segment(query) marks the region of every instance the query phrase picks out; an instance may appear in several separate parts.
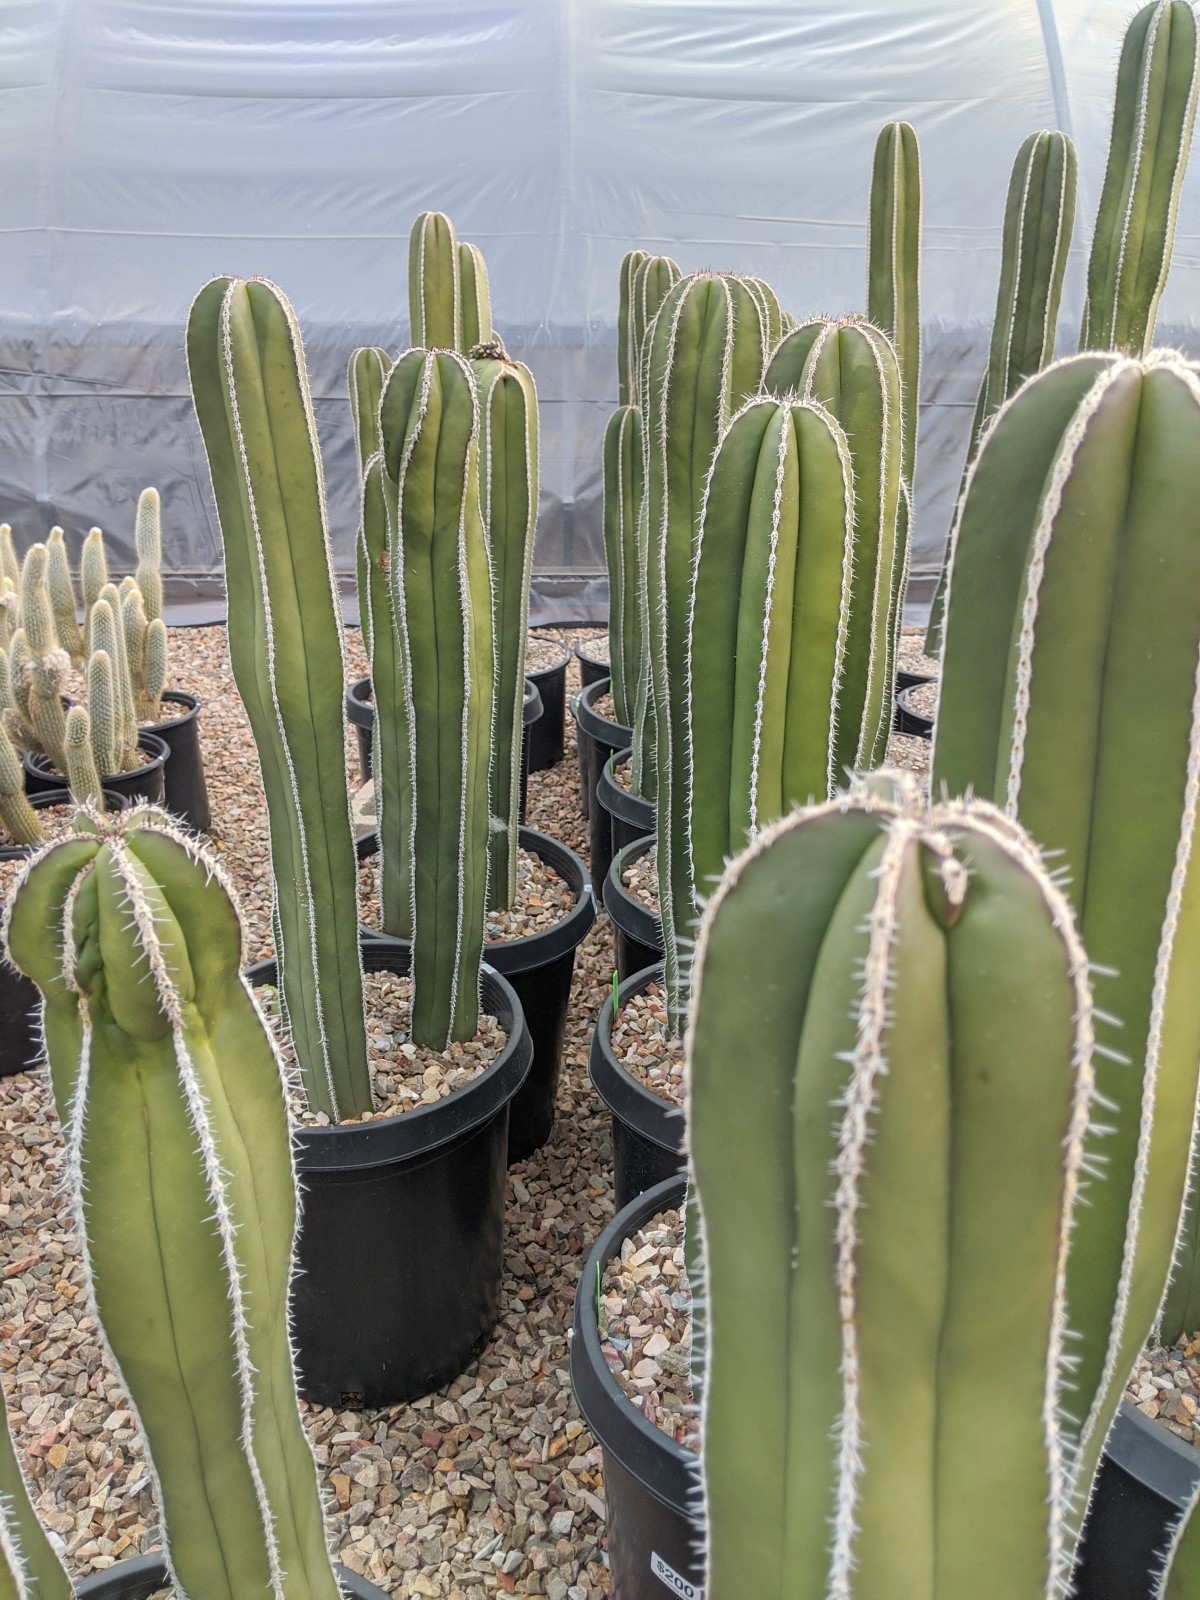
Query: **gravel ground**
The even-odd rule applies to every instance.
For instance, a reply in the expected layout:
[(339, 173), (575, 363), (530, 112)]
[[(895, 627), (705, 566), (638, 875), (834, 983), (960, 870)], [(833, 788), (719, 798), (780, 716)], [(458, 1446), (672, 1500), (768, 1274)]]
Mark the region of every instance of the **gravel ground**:
[[(479, 1360), (448, 1388), (413, 1404), (370, 1413), (304, 1407), (331, 1506), (330, 1535), (342, 1562), (397, 1595), (480, 1600), (506, 1594), (547, 1596), (549, 1600), (597, 1600), (609, 1592), (602, 1556), (604, 1505), (599, 1450), (578, 1417), (568, 1380), (568, 1341), (575, 1282), (587, 1248), (612, 1214), (609, 1122), (585, 1075), (589, 1032), (611, 980), (611, 937), (602, 914), (577, 956), (555, 1130), (545, 1148), (509, 1172), (503, 1306), (497, 1332)], [(122, 1390), (103, 1363), (84, 1300), (78, 1252), (61, 1191), (62, 1151), (43, 1074), (0, 1081), (0, 1374), (44, 1522), (61, 1538), (71, 1570), (80, 1575), (154, 1546), (157, 1534), (145, 1465)], [(269, 873), (264, 808), (251, 741), (227, 664), (223, 628), (172, 631), (173, 682), (203, 695), (202, 731), (215, 819), (212, 841), (236, 882), (248, 924), (247, 959), (269, 954)], [(587, 838), (578, 807), (573, 728), (568, 717), (566, 757), (556, 768), (530, 778), (529, 822), (582, 851)], [(366, 672), (360, 636), (348, 633), (350, 676)]]
[(669, 1036), (667, 1030), (668, 1017), (665, 992), (659, 984), (651, 983), (643, 990), (629, 997), (622, 1006), (611, 1032), (610, 1040), (615, 1056), (632, 1077), (661, 1098), (681, 1107), (685, 1101), (683, 1038)]
[(1126, 1390), (1126, 1396), (1148, 1417), (1159, 1422), (1187, 1444), (1200, 1448), (1200, 1331), (1180, 1339), (1174, 1348), (1150, 1348), (1140, 1357)]

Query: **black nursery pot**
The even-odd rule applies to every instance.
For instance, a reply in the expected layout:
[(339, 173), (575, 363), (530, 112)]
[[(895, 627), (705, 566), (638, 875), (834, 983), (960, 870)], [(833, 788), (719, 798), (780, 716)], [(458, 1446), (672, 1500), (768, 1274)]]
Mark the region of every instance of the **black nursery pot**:
[(898, 694), (906, 689), (916, 687), (935, 680), (933, 676), (929, 674), (913, 672), (903, 668), (897, 668), (895, 672), (894, 685), (895, 694)]
[[(104, 791), (118, 793), (130, 804), (145, 801), (160, 805), (164, 803), (165, 789), (165, 769), (171, 751), (163, 738), (148, 730), (143, 730), (138, 734), (137, 747), (149, 757), (146, 763), (124, 773), (100, 776)], [(57, 773), (43, 754), (26, 754), (22, 757), (26, 775), (26, 791), (29, 796), (50, 791), (64, 793), (67, 787), (65, 778)]]
[[(610, 1036), (613, 1023), (613, 1000), (611, 994), (605, 1000), (594, 1029), (589, 1054), (589, 1078), (611, 1113), (615, 1196), (619, 1211), (644, 1191), (684, 1171), (686, 1164), (683, 1152), (684, 1122), (681, 1110), (648, 1090), (624, 1069), (612, 1050)], [(663, 984), (664, 970), (661, 964), (634, 974), (618, 987), (618, 1000), (621, 1005), (653, 983)]]
[(1173, 1527), (1188, 1506), (1200, 1477), (1200, 1453), (1123, 1400), (1106, 1445), (1087, 1518), (1072, 1594), (1073, 1600), (1152, 1600)]
[(700, 1460), (652, 1425), (622, 1392), (603, 1358), (597, 1316), (597, 1287), (607, 1263), (619, 1254), (623, 1242), (659, 1211), (678, 1208), (684, 1202), (685, 1184), (677, 1177), (655, 1185), (623, 1208), (596, 1241), (578, 1282), (570, 1360), (571, 1381), (582, 1418), (602, 1447), (607, 1514), (607, 1535), (612, 1600), (664, 1600), (671, 1594), (683, 1600), (703, 1600), (702, 1529), (689, 1514), (688, 1507), (699, 1503)]
[[(155, 1553), (120, 1561), (109, 1568), (82, 1579), (73, 1586), (78, 1600), (146, 1600), (157, 1591), (171, 1588), (171, 1581), (163, 1554)], [(339, 1586), (343, 1594), (357, 1600), (385, 1600), (383, 1592), (369, 1581), (348, 1569), (338, 1565), (336, 1571)]]
[(661, 918), (650, 911), (627, 887), (621, 877), (625, 867), (648, 854), (655, 848), (656, 838), (647, 836), (615, 854), (604, 884), (603, 902), (613, 924), (614, 934), (614, 960), (619, 983), (663, 961), (664, 949)]
[(624, 846), (654, 833), (656, 828), (656, 805), (623, 789), (614, 779), (616, 766), (628, 767), (632, 760), (632, 751), (626, 750), (609, 754), (600, 769), (595, 791), (596, 805), (589, 818), (589, 851), (593, 881), (597, 894), (603, 894), (612, 859)]
[[(372, 751), (374, 722), (371, 681), (369, 676), (357, 680), (347, 688), (344, 698), (344, 707), (347, 719), (355, 728), (358, 745), (360, 780), (364, 785), (373, 775)], [(536, 684), (527, 676), (525, 683), (522, 715), (523, 739), (520, 777), (519, 818), (524, 821), (527, 797), (527, 777), (529, 771), (531, 732), (543, 716), (543, 702)]]
[[(38, 1020), (40, 997), (36, 986), (7, 963), (0, 963), (0, 1078), (11, 1076), (27, 1070), (38, 1063), (41, 1053)], [(61, 788), (45, 790), (29, 797), (32, 808), (37, 811), (62, 804), (67, 797)], [(0, 848), (0, 861), (15, 861), (28, 857), (35, 847), (11, 845)], [(103, 791), (107, 811), (113, 812), (126, 809), (127, 800), (120, 794), (106, 787)]]
[(581, 775), (583, 814), (589, 821), (589, 848), (594, 890), (600, 896), (605, 875), (596, 871), (602, 860), (606, 871), (612, 852), (608, 814), (601, 811), (596, 796), (601, 773), (612, 754), (631, 748), (632, 730), (602, 716), (594, 709), (596, 703), (608, 690), (610, 680), (606, 677), (583, 689), (577, 699), (575, 705)]
[(531, 726), (526, 755), (526, 767), (529, 772), (539, 772), (555, 765), (563, 758), (566, 699), (566, 675), (571, 653), (567, 644), (554, 640), (561, 645), (562, 657), (559, 663), (527, 673), (528, 680), (537, 688), (543, 707), (542, 716)]
[[(508, 1162), (523, 1160), (544, 1144), (552, 1131), (575, 952), (595, 921), (595, 899), (582, 861), (569, 847), (538, 831), (521, 826), (518, 834), (520, 847), (540, 857), (566, 881), (575, 894), (574, 908), (548, 930), (518, 939), (485, 943), (485, 962), (508, 980), (519, 1001), (534, 1052), (528, 1077), (510, 1105)], [(374, 829), (357, 840), (360, 861), (378, 850), (378, 834)], [(363, 926), (359, 934), (366, 940), (388, 939), (377, 930)], [(408, 941), (390, 941), (409, 949)]]
[(925, 682), (932, 681), (927, 679), (921, 679), (899, 692), (896, 697), (893, 724), (894, 731), (930, 741), (933, 735), (934, 719), (910, 708), (908, 703), (910, 694)]
[[(580, 680), (582, 687), (586, 688), (596, 682), (609, 679), (611, 670), (608, 654), (608, 633), (597, 633), (596, 635), (578, 642), (575, 647), (575, 654), (580, 664)], [(597, 644), (605, 646), (603, 657), (591, 653), (588, 648)]]
[[(510, 1104), (528, 1074), (533, 1050), (518, 1001), (507, 981), (485, 966), (481, 984), (481, 1004), (507, 1031), (506, 1047), (486, 1072), (448, 1098), (399, 1116), (361, 1124), (298, 1128), (295, 1135), (296, 1168), (303, 1201), (292, 1289), (293, 1338), (300, 1395), (321, 1405), (375, 1407), (396, 1404), (430, 1393), (461, 1373), (486, 1342), (498, 1316), (503, 1263), (504, 1192)], [(408, 973), (408, 945), (379, 936), (361, 941), (364, 970)], [(275, 962), (262, 962), (246, 974), (252, 985), (276, 981)]]
[(147, 726), (147, 731), (162, 739), (171, 754), (163, 773), (165, 805), (177, 818), (194, 831), (204, 831), (212, 822), (199, 734), (199, 718), (201, 703), (198, 697), (187, 692), (168, 690), (161, 696), (165, 706), (179, 707), (178, 713)]

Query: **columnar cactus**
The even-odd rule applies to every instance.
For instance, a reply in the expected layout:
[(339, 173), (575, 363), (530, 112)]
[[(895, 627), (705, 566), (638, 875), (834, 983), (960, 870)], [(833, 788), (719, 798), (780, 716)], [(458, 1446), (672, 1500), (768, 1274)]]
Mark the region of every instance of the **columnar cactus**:
[(920, 263), (922, 216), (922, 196), (920, 154), (916, 133), (909, 123), (896, 121), (885, 124), (876, 140), (869, 202), (867, 314), (870, 321), (887, 333), (896, 350), (902, 383), (903, 441), (903, 477), (910, 490), (914, 480), (920, 388), (921, 335), (920, 312)]
[(20, 595), (21, 627), (13, 637), (10, 653), (10, 690), (17, 717), (13, 730), (23, 746), (44, 752), (56, 767), (62, 768), (65, 713), (62, 700), (68, 681), (71, 661), (59, 642), (47, 585), (48, 557), (46, 546), (37, 543), (29, 548), (22, 566)]
[(459, 267), (460, 298), (457, 348), (464, 353), (471, 353), (475, 346), (489, 342), (493, 338), (489, 283), (486, 264), (478, 246), (460, 241), (457, 246)]
[[(407, 851), (411, 880), (412, 1040), (435, 1049), (475, 1036), (478, 1026), (479, 978), (487, 894), (489, 821), (488, 780), (494, 664), (487, 539), (479, 507), (479, 405), (469, 363), (453, 352), (412, 350), (400, 357), (387, 377), (380, 408), (383, 451), (368, 466), (364, 521), (378, 503), (385, 520), (388, 578), (400, 681), (395, 718), (387, 722), (377, 701), (381, 748), (392, 739), (410, 763), (409, 803), (393, 827), (385, 789), (379, 817), (381, 853)], [(501, 466), (492, 440), (493, 467)]]
[(341, 620), (326, 521), (323, 475), (298, 326), (284, 295), (265, 280), (218, 278), (202, 288), (188, 315), (187, 348), (190, 383), (210, 468), (224, 546), (229, 612), (230, 663), (254, 733), (267, 798), (275, 894), (274, 921), (285, 1011), (310, 1107), (338, 1120), (371, 1110), (357, 921), (355, 850), (349, 809), (342, 697), (345, 678)]
[(54, 1098), (66, 1140), (70, 1190), (94, 1308), (144, 1431), (162, 1513), (165, 1550), (178, 1591), (197, 1600), (230, 1600), (255, 1592), (283, 1600), (337, 1600), (338, 1587), (325, 1543), (315, 1464), (295, 1403), (287, 1294), (298, 1212), (280, 1060), (241, 973), (242, 941), (233, 899), (215, 862), (170, 825), (163, 813), (143, 807), (110, 822), (93, 813), (87, 831), (47, 847), (26, 868), (4, 914), (8, 956), (40, 989)]
[(812, 402), (765, 399), (749, 401), (725, 431), (713, 462), (696, 555), (690, 634), (689, 708), (690, 800), (688, 811), (691, 886), (694, 908), (711, 891), (726, 863), (759, 830), (797, 805), (825, 799), (839, 786), (838, 739), (852, 613), (856, 544), (854, 482), (847, 436), (831, 414)]
[(4, 727), (0, 724), (0, 820), (10, 839), (18, 845), (31, 846), (42, 842), (43, 833), (36, 813), (26, 798), (24, 772), (19, 755)]
[(1153, 1325), (1166, 1284), (1185, 1194), (1200, 1075), (1200, 1018), (1192, 1001), (1200, 944), (1200, 901), (1191, 869), (1200, 773), (1200, 371), (1167, 352), (1144, 359), (1081, 355), (1048, 367), (1000, 410), (971, 470), (955, 531), (948, 592), (944, 677), (933, 755), (933, 792), (976, 793), (1018, 818), (1062, 871), (1098, 978), (1097, 997), (1121, 1027), (1105, 1035), (1096, 1074), (1113, 1132), (1104, 1144), (1105, 1175), (1077, 1220), (1068, 1289), (1078, 1371), (1074, 1401), (1082, 1434), (1079, 1483), (1086, 1484), (1126, 1375)]
[(633, 275), (630, 323), (630, 346), (629, 350), (631, 403), (641, 405), (645, 380), (644, 367), (648, 352), (647, 336), (666, 296), (682, 276), (679, 266), (669, 257), (648, 255), (642, 259)]
[(67, 713), (65, 744), (66, 773), (70, 790), (77, 799), (89, 801), (98, 805), (102, 804), (100, 766), (96, 758), (91, 715), (84, 706), (74, 705)]
[(468, 353), (475, 344), (488, 341), (492, 336), (488, 275), (482, 254), (476, 246), (458, 242), (451, 220), (442, 213), (424, 212), (416, 218), (410, 236), (409, 261), (409, 297), (411, 338), (414, 347), (443, 348)]
[(85, 614), (89, 616), (92, 607), (109, 581), (107, 561), (102, 531), (99, 527), (93, 527), (85, 538), (81, 556), (81, 585)]
[(84, 637), (78, 621), (76, 596), (62, 527), (56, 527), (51, 530), (46, 546), (47, 554), (45, 579), (57, 636), (60, 644), (75, 664), (81, 663), (84, 651)]
[(67, 1574), (38, 1519), (10, 1432), (4, 1401), (0, 1393), (0, 1594), (7, 1600), (73, 1600), (74, 1592)]
[(161, 525), (161, 509), (159, 492), (154, 487), (146, 487), (140, 494), (137, 505), (135, 524), (135, 547), (137, 559), (134, 580), (141, 595), (147, 622), (162, 618), (163, 604)]
[(634, 308), (635, 298), (635, 282), (639, 268), (648, 258), (648, 253), (640, 249), (632, 249), (624, 255), (620, 266), (617, 339), (618, 375), (618, 405), (623, 407), (633, 404), (636, 387), (640, 343), (635, 332)]
[(638, 528), (644, 491), (644, 444), (641, 412), (634, 406), (622, 405), (613, 412), (606, 430), (604, 445), (604, 488), (603, 525), (609, 588), (609, 637), (612, 693), (617, 721), (624, 726), (631, 726), (635, 713), (638, 685), (645, 671), (642, 620), (644, 574), (639, 555)]
[[(703, 1391), (703, 1466), (708, 1545), (707, 1594), (765, 1599), (970, 1596), (983, 1600), (1045, 1600), (1059, 1592), (1069, 1559), (1070, 1442), (1060, 1417), (1071, 1387), (1065, 1272), (1084, 1170), (1092, 1078), (1092, 1006), (1085, 955), (1065, 900), (1027, 837), (992, 806), (954, 801), (926, 812), (906, 785), (889, 799), (876, 783), (768, 827), (729, 869), (703, 916), (696, 959), (687, 1059), (689, 1152), (702, 1237), (707, 1338)], [(988, 1449), (978, 1448), (978, 1378), (988, 1374)]]
[(778, 344), (763, 383), (774, 394), (796, 393), (827, 408), (852, 442), (855, 531), (854, 576), (836, 718), (835, 781), (840, 783), (847, 772), (868, 770), (883, 758), (890, 730), (895, 647), (902, 596), (902, 574), (907, 558), (907, 519), (902, 513), (902, 475), (901, 380), (895, 351), (886, 335), (861, 318), (821, 319), (801, 324)]
[(643, 518), (646, 578), (643, 623), (650, 661), (647, 701), (652, 697), (655, 794), (648, 793), (648, 717), (641, 716), (634, 751), (634, 782), (638, 792), (657, 800), (659, 884), (671, 887), (661, 895), (669, 998), (676, 1008), (680, 1000), (679, 941), (691, 937), (692, 917), (686, 812), (689, 782), (687, 652), (691, 578), (706, 484), (721, 432), (741, 405), (760, 387), (766, 362), (766, 334), (758, 298), (744, 280), (730, 275), (699, 274), (682, 280), (666, 295), (649, 337), (643, 415), (646, 482)]
[(1191, 0), (1150, 0), (1129, 23), (1119, 62), (1109, 154), (1088, 267), (1087, 291), (1079, 349), (1102, 349), (1144, 354), (1152, 344), (1158, 305), (1169, 270), (1179, 196), (1190, 151), (1198, 85), (1198, 28)]
[[(364, 347), (355, 351), (350, 358), (347, 377), (351, 411), (358, 455), (360, 483), (370, 458), (380, 449), (378, 411), (383, 385), (392, 362), (386, 351), (379, 347)], [(356, 542), (356, 583), (359, 605), (360, 625), (369, 660), (372, 652), (372, 607), (367, 554), (361, 521)]]
[(0, 523), (0, 576), (4, 577), (13, 589), (18, 589), (20, 582), (20, 565), (16, 556), (11, 527), (8, 523)]
[(530, 369), (510, 359), (499, 341), (475, 346), (470, 364), (477, 391), (480, 415), (478, 466), (481, 510), (491, 577), (491, 604), (495, 678), (489, 787), (492, 822), (489, 838), (489, 906), (494, 909), (508, 909), (517, 890), (517, 859), (528, 605), (538, 507), (538, 410), (536, 389)]
[(1200, 1502), (1200, 1487), (1198, 1487), (1188, 1508), (1173, 1530), (1169, 1546), (1163, 1557), (1163, 1568), (1155, 1590), (1156, 1600), (1194, 1600), (1200, 1592), (1200, 1513), (1196, 1510)]
[[(1059, 305), (1074, 221), (1077, 184), (1077, 157), (1072, 140), (1063, 133), (1045, 130), (1030, 135), (1023, 143), (1014, 162), (1006, 200), (1000, 276), (988, 364), (976, 406), (968, 450), (968, 467), (976, 454), (983, 431), (999, 407), (1031, 376), (1044, 368), (1053, 357)], [(941, 654), (947, 562), (943, 564), (926, 634), (926, 651)]]

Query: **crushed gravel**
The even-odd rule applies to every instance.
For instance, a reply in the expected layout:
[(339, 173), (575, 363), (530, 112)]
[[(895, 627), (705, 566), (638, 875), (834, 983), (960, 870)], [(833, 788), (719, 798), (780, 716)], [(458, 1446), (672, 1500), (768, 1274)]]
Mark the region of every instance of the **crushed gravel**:
[(1126, 1396), (1146, 1416), (1168, 1429), (1184, 1442), (1200, 1450), (1200, 1330), (1179, 1339), (1173, 1348), (1150, 1348), (1140, 1356), (1126, 1389)]
[[(568, 884), (555, 869), (532, 852), (519, 848), (517, 854), (517, 894), (511, 908), (490, 911), (485, 922), (485, 939), (489, 942), (526, 937), (553, 927), (575, 908), (576, 896)], [(379, 858), (376, 854), (359, 864), (359, 890), (360, 920), (367, 926), (377, 930), (381, 927), (379, 892)]]
[(888, 764), (903, 768), (928, 782), (931, 766), (932, 745), (929, 740), (893, 731), (889, 737), (888, 750)]
[(601, 718), (617, 726), (622, 726), (617, 720), (614, 701), (611, 692), (605, 692), (594, 699), (591, 703), (592, 710)]
[(898, 656), (898, 666), (915, 674), (923, 674), (936, 678), (940, 675), (941, 665), (939, 660), (926, 654), (924, 648), (925, 629), (918, 627), (909, 627), (902, 630)]
[(682, 1037), (671, 1037), (668, 1031), (668, 1014), (665, 991), (658, 983), (652, 983), (623, 1002), (611, 1031), (610, 1042), (614, 1055), (629, 1074), (653, 1093), (675, 1105), (682, 1106), (685, 1098), (684, 1075), (684, 1045)]
[(608, 633), (582, 632), (575, 642), (579, 652), (591, 662), (606, 665), (610, 663), (610, 641)]
[(598, 1303), (602, 1355), (621, 1388), (654, 1426), (687, 1449), (699, 1450), (699, 1416), (693, 1403), (690, 1376), (692, 1321), (684, 1248), (684, 1222), (681, 1212), (672, 1209), (657, 1214), (622, 1243), (619, 1255), (612, 1258), (604, 1270)]
[(527, 636), (525, 670), (527, 674), (538, 672), (563, 664), (570, 652), (556, 635), (542, 630), (531, 630)]
[(646, 853), (622, 866), (621, 881), (632, 896), (638, 900), (646, 910), (656, 916), (660, 914), (659, 884), (656, 854), (648, 849)]
[(905, 707), (915, 714), (933, 719), (936, 715), (939, 695), (939, 685), (936, 681), (916, 686), (905, 693)]

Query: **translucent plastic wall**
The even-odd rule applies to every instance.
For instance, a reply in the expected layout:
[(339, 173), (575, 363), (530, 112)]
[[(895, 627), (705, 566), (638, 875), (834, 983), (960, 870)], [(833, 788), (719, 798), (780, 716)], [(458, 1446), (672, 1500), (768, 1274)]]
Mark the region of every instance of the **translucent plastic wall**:
[[(0, 510), (25, 540), (60, 522), (76, 536), (96, 522), (121, 546), (139, 487), (154, 481), (163, 492), (170, 568), (213, 589), (220, 545), (186, 383), (181, 334), (190, 297), (212, 273), (267, 274), (293, 299), (306, 338), (339, 560), (349, 571), (357, 492), (345, 395), (346, 358), (360, 344), (407, 342), (406, 239), (415, 212), (442, 208), (489, 259), (496, 325), (535, 372), (543, 407), (542, 513), (537, 562), (545, 595), (559, 573), (586, 580), (601, 569), (599, 443), (614, 398), (617, 264), (631, 242), (673, 254), (682, 266), (745, 269), (769, 277), (794, 314), (862, 307), (867, 179), (876, 131), (890, 117), (913, 121), (923, 146), (925, 181), (924, 371), (918, 487), (916, 570), (929, 572), (940, 556), (990, 327), (1007, 172), (1021, 138), (1041, 125), (1069, 130), (1081, 150), (1080, 218), (1065, 299), (1059, 348), (1072, 348), (1081, 300), (1085, 245), (1101, 184), (1117, 49), (1131, 6), (1111, 0), (569, 0), (5, 0), (0, 16)], [(1200, 352), (1200, 161), (1187, 184), (1159, 338)], [(568, 610), (603, 603), (603, 588), (586, 581), (556, 588)]]

